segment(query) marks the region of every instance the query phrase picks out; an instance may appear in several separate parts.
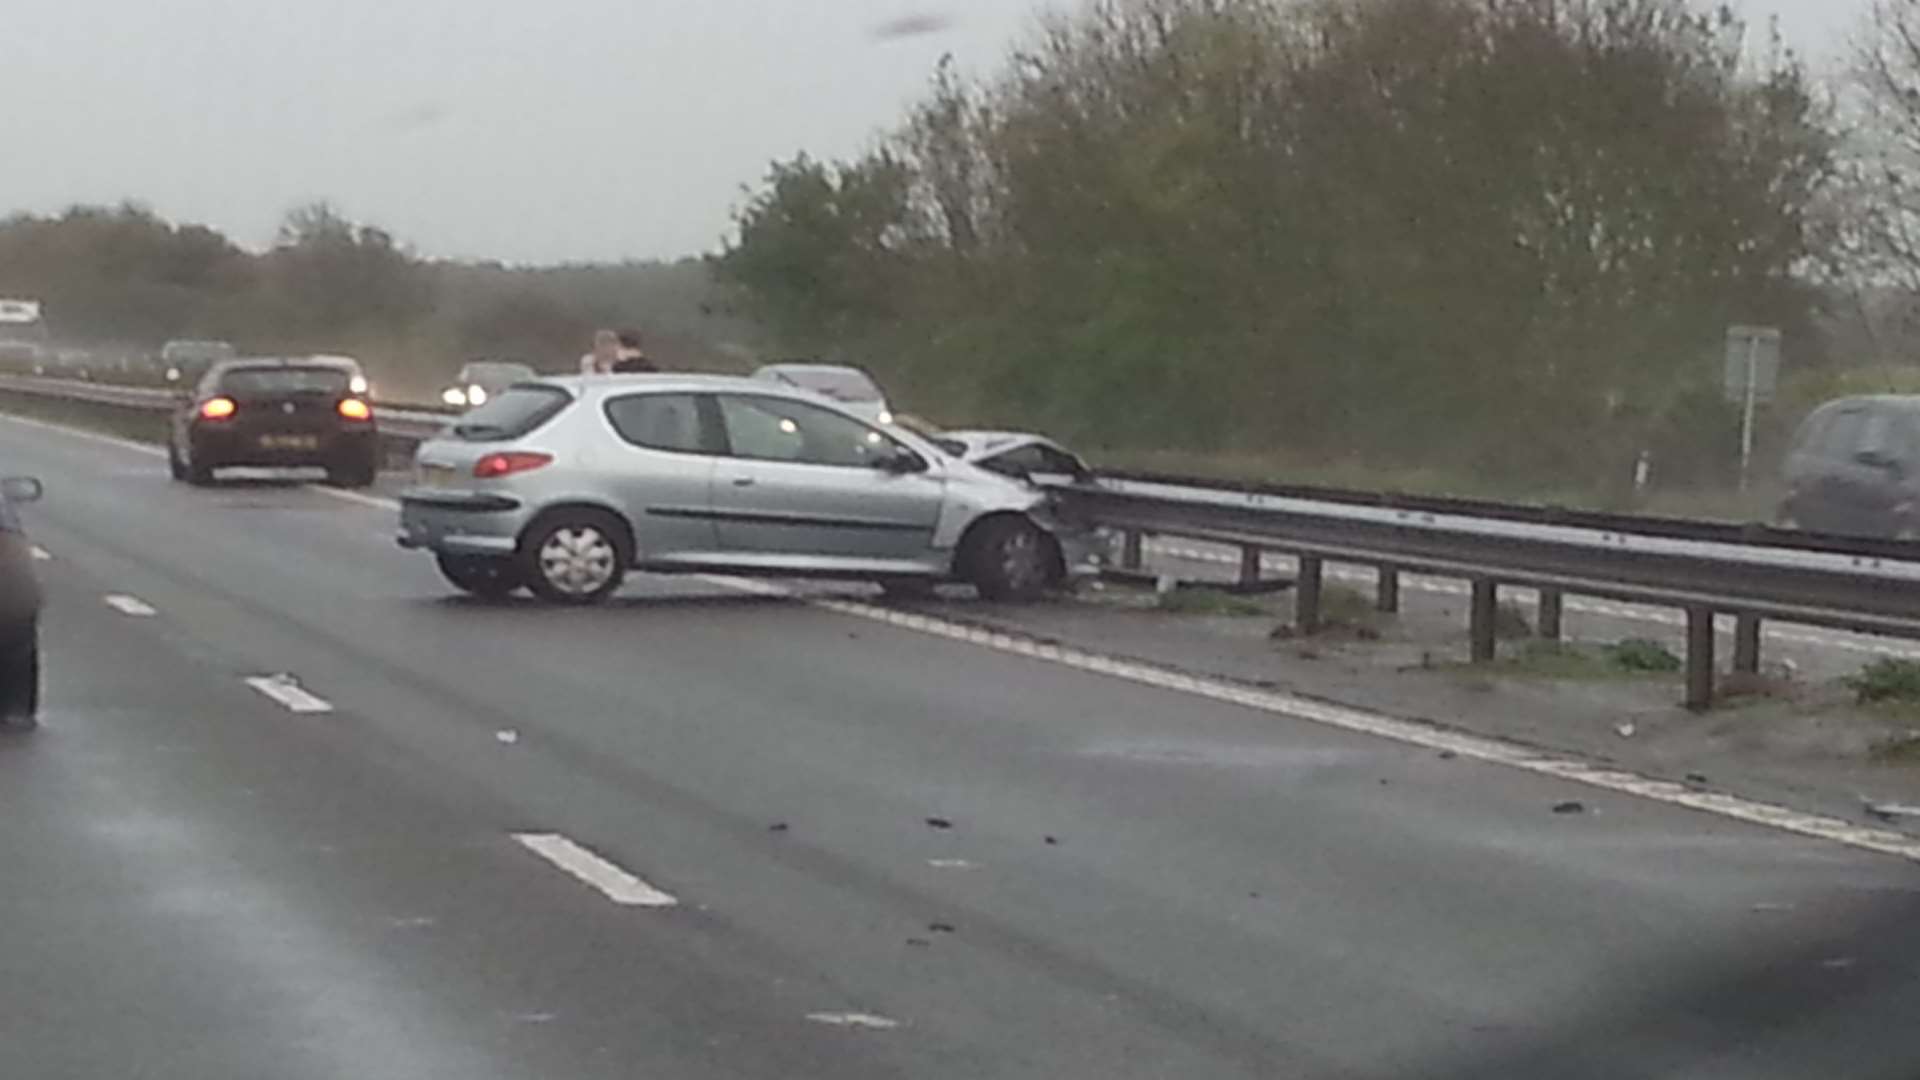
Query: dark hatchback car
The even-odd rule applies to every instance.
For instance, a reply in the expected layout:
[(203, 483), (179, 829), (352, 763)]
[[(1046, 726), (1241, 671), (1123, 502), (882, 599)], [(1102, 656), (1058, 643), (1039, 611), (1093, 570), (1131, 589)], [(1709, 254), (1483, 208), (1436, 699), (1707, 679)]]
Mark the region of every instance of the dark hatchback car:
[(1878, 538), (1920, 539), (1920, 396), (1886, 395), (1841, 398), (1817, 407), (1797, 431), (1783, 469), (1788, 492), (1779, 510), (1782, 523), (1817, 532)]
[(379, 439), (371, 402), (354, 387), (365, 387), (364, 376), (353, 362), (326, 358), (250, 359), (224, 362), (211, 367), (191, 394), (183, 395), (173, 416), (169, 444), (171, 475), (199, 486), (213, 482), (215, 470), (228, 467), (286, 468), (315, 467), (325, 468), (330, 482), (341, 486), (364, 487), (375, 482), (380, 458)]
[(16, 505), (40, 499), (42, 486), (33, 478), (11, 477), (0, 481), (0, 728), (30, 728), (36, 725), (40, 682), (39, 669), (38, 619), (42, 602), (42, 593), (33, 564), (33, 548), (24, 534)]

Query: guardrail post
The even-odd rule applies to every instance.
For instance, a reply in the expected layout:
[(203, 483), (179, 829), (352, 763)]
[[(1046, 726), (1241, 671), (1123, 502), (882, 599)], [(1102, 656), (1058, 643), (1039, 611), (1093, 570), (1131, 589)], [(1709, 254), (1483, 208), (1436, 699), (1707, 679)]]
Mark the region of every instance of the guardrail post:
[(1475, 578), (1471, 584), (1470, 623), (1471, 657), (1474, 664), (1492, 663), (1496, 658), (1497, 630), (1496, 624), (1497, 612), (1498, 582), (1487, 578)]
[(1128, 530), (1123, 533), (1122, 564), (1123, 569), (1134, 571), (1140, 570), (1144, 565), (1143, 548), (1144, 535), (1136, 530)]
[(1239, 584), (1246, 587), (1256, 586), (1260, 583), (1263, 569), (1263, 548), (1251, 545), (1241, 547), (1239, 577)]
[(1376, 611), (1387, 614), (1397, 614), (1400, 609), (1400, 572), (1397, 566), (1390, 564), (1382, 564), (1377, 569), (1377, 582)]
[(1298, 559), (1298, 567), (1295, 591), (1296, 608), (1295, 613), (1295, 632), (1302, 636), (1315, 635), (1321, 628), (1321, 607), (1323, 576), (1323, 560), (1320, 556), (1302, 555)]
[(1539, 594), (1537, 625), (1537, 635), (1544, 640), (1558, 642), (1563, 638), (1564, 595), (1560, 590), (1541, 588)]
[(1693, 607), (1687, 609), (1686, 674), (1686, 708), (1695, 711), (1704, 711), (1711, 708), (1714, 696), (1715, 662), (1715, 613), (1709, 608)]
[(1756, 675), (1760, 672), (1762, 622), (1759, 616), (1743, 613), (1736, 617), (1734, 644), (1733, 670), (1739, 674)]

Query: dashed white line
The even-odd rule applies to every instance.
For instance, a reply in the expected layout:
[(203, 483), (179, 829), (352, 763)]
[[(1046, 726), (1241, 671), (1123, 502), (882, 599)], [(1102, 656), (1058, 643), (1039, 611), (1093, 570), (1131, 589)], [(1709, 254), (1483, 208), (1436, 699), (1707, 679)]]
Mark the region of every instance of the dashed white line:
[(149, 444), (107, 435), (88, 430), (10, 414), (0, 414), (0, 420), (54, 432), (98, 443), (132, 451), (151, 457), (164, 457), (166, 452), (163, 448)]
[(334, 707), (331, 703), (307, 691), (295, 681), (283, 675), (249, 677), (245, 681), (248, 686), (293, 712), (303, 714), (331, 713)]
[(51, 561), (53, 558), (52, 554), (44, 548), (34, 544), (31, 548), (31, 555), (34, 560), (39, 561)]
[(513, 839), (548, 862), (599, 891), (617, 905), (658, 908), (671, 907), (678, 905), (677, 898), (657, 888), (562, 835), (549, 833), (515, 833)]
[(807, 1019), (812, 1022), (832, 1026), (881, 1030), (892, 1030), (901, 1026), (898, 1021), (880, 1015), (853, 1012), (845, 1013), (820, 1012), (808, 1014)]
[(123, 594), (108, 594), (103, 599), (107, 606), (127, 616), (141, 618), (153, 617), (158, 614), (156, 609), (137, 597)]

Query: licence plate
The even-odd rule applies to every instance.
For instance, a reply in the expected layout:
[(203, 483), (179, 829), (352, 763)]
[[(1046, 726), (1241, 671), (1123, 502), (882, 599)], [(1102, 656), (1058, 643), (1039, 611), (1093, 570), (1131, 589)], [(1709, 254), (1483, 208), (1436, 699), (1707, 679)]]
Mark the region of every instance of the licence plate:
[(437, 465), (424, 465), (419, 468), (419, 484), (424, 487), (441, 488), (452, 486), (456, 471), (449, 466)]
[(316, 435), (270, 434), (261, 436), (259, 440), (261, 447), (268, 450), (316, 450), (319, 442)]

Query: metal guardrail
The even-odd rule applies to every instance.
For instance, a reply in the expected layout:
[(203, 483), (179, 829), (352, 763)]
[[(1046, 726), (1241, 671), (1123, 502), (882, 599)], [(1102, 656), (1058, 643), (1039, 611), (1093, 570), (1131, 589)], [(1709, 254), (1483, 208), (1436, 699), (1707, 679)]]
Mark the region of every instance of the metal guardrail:
[(1563, 601), (1568, 593), (1679, 608), (1687, 617), (1687, 706), (1706, 709), (1715, 695), (1715, 616), (1736, 615), (1734, 671), (1758, 673), (1762, 621), (1768, 619), (1920, 640), (1920, 549), (1905, 550), (1882, 542), (1796, 536), (1791, 546), (1750, 540), (1742, 527), (1668, 521), (1674, 527), (1653, 532), (1545, 521), (1524, 512), (1490, 516), (1439, 509), (1440, 499), (1427, 508), (1328, 500), (1196, 484), (1102, 477), (1055, 488), (1067, 511), (1124, 534), (1126, 568), (1140, 566), (1142, 536), (1161, 535), (1239, 546), (1243, 583), (1258, 577), (1261, 551), (1291, 553), (1300, 561), (1295, 593), (1296, 625), (1305, 634), (1320, 629), (1323, 567), (1327, 560), (1374, 566), (1379, 570), (1377, 605), (1384, 611), (1398, 610), (1400, 575), (1408, 570), (1470, 582), (1469, 631), (1474, 662), (1494, 660), (1499, 589), (1504, 585), (1532, 587), (1539, 592), (1538, 634), (1551, 640), (1561, 637)]
[[(1398, 610), (1400, 574), (1408, 571), (1465, 579), (1472, 585), (1469, 624), (1472, 657), (1477, 663), (1494, 660), (1500, 587), (1529, 586), (1539, 594), (1538, 635), (1560, 638), (1564, 596), (1571, 594), (1673, 607), (1687, 614), (1687, 706), (1706, 709), (1715, 693), (1715, 616), (1736, 615), (1733, 671), (1758, 673), (1762, 620), (1775, 620), (1920, 640), (1920, 548), (1890, 542), (1793, 533), (1771, 528), (1438, 498), (1265, 485), (1224, 484), (1157, 476), (1104, 474), (1092, 481), (1052, 485), (1066, 511), (1125, 535), (1125, 567), (1140, 567), (1143, 536), (1162, 535), (1239, 546), (1243, 582), (1259, 578), (1262, 551), (1290, 553), (1300, 560), (1295, 590), (1295, 624), (1305, 634), (1320, 629), (1325, 561), (1372, 565), (1380, 571), (1376, 603), (1383, 612)], [(156, 416), (175, 408), (177, 398), (167, 389), (0, 374), (0, 393), (91, 403)], [(435, 436), (452, 418), (443, 412), (375, 406), (383, 436), (403, 445)]]

